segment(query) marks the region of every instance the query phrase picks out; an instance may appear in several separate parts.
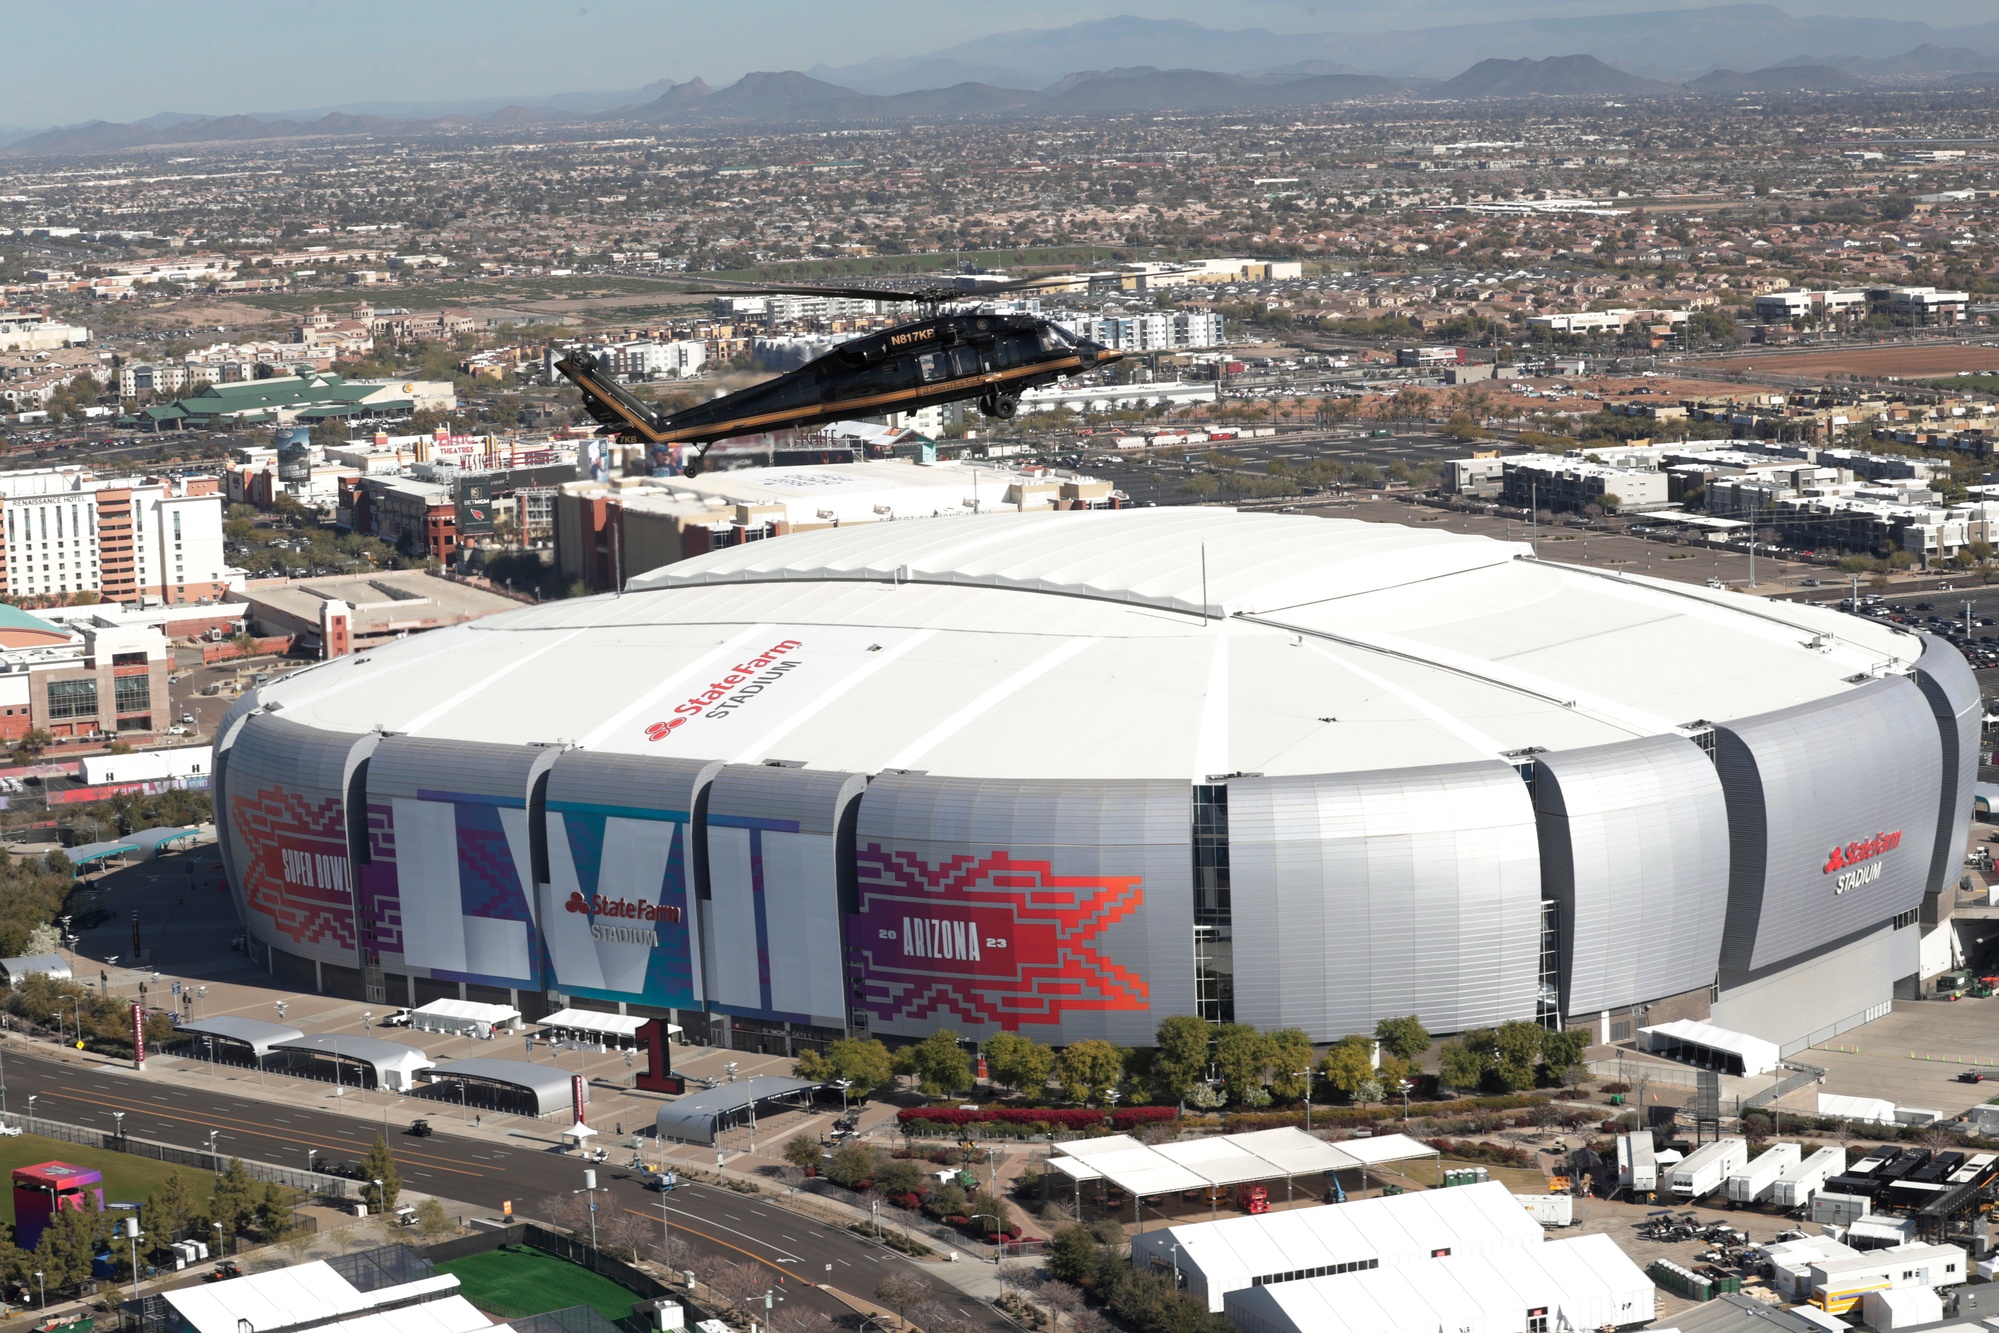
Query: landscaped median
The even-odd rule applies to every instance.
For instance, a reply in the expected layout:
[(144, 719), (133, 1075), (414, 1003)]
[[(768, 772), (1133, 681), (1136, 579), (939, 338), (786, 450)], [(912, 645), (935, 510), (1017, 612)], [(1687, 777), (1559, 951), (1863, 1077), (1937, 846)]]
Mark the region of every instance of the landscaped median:
[(897, 1128), (911, 1137), (942, 1136), (976, 1125), (983, 1136), (1024, 1138), (1049, 1135), (1061, 1131), (1084, 1133), (1094, 1130), (1127, 1131), (1146, 1124), (1176, 1121), (1180, 1114), (1174, 1107), (1133, 1107), (1107, 1111), (1099, 1108), (1043, 1108), (1018, 1106), (905, 1108), (897, 1113)]

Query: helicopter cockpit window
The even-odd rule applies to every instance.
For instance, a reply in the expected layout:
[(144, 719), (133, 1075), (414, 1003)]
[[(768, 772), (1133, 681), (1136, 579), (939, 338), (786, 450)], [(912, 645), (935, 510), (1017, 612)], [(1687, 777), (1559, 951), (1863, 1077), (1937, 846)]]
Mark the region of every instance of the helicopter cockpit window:
[(946, 378), (949, 372), (947, 355), (943, 353), (928, 353), (917, 358), (921, 382), (932, 383)]
[(1074, 341), (1066, 331), (1053, 324), (1042, 324), (1040, 331), (1040, 339), (1042, 350), (1050, 352), (1059, 352), (1074, 346)]

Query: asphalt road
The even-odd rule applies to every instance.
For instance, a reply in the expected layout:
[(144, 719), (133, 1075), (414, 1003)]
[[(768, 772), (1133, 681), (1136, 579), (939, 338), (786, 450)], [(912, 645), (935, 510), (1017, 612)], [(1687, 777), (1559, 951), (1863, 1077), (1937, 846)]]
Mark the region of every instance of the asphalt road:
[[(133, 1136), (203, 1151), (213, 1130), (218, 1152), (303, 1169), (313, 1148), (321, 1161), (360, 1161), (381, 1127), (370, 1122), (188, 1086), (148, 1081), (143, 1074), (97, 1067), (80, 1068), (9, 1052), (5, 1072), (7, 1105), (20, 1114), (34, 1095), (34, 1116), (113, 1132), (116, 1112), (124, 1112), (123, 1129)], [(665, 1196), (667, 1222), (675, 1236), (701, 1253), (762, 1265), (789, 1300), (836, 1318), (851, 1312), (834, 1298), (804, 1284), (824, 1282), (867, 1298), (890, 1270), (930, 1278), (924, 1269), (867, 1240), (748, 1196), (705, 1185), (682, 1185)], [(420, 1141), (392, 1131), (390, 1138), (406, 1186), (499, 1213), (502, 1200), (512, 1200), (517, 1214), (534, 1215), (538, 1200), (583, 1188), (582, 1162), (538, 1144), (515, 1147), (487, 1140), (456, 1138), (442, 1131)], [(599, 1216), (614, 1208), (659, 1224), (661, 1198), (615, 1166), (598, 1166)], [(944, 1284), (933, 1282), (946, 1302), (980, 1324), (1000, 1330), (1013, 1327), (994, 1312)]]

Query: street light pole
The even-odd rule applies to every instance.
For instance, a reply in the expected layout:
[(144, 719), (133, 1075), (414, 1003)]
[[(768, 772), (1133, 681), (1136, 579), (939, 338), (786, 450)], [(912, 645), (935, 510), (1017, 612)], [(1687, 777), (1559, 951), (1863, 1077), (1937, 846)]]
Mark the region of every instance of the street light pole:
[(1294, 1076), (1301, 1077), (1306, 1080), (1304, 1097), (1305, 1107), (1305, 1129), (1310, 1134), (1311, 1128), (1312, 1098), (1311, 1077), (1311, 1069), (1301, 1071), (1294, 1071)]

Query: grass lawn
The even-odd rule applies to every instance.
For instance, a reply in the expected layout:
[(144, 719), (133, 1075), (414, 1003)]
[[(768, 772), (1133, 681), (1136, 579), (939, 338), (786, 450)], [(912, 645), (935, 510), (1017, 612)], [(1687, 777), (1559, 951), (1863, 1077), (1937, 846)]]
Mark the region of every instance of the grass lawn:
[(503, 1318), (512, 1318), (588, 1304), (614, 1323), (627, 1317), (638, 1296), (608, 1279), (561, 1258), (525, 1247), (501, 1249), (435, 1265), (438, 1271), (457, 1275), (463, 1295), (480, 1309)]
[[(144, 1157), (81, 1146), (35, 1135), (24, 1134), (14, 1137), (0, 1137), (0, 1174), (11, 1182), (11, 1172), (17, 1168), (55, 1160), (102, 1172), (105, 1201), (142, 1203), (176, 1168), (182, 1173), (197, 1199), (205, 1200), (213, 1191), (213, 1175), (199, 1168), (175, 1166)], [(11, 1187), (0, 1192), (0, 1219), (12, 1225), (14, 1214)]]

